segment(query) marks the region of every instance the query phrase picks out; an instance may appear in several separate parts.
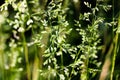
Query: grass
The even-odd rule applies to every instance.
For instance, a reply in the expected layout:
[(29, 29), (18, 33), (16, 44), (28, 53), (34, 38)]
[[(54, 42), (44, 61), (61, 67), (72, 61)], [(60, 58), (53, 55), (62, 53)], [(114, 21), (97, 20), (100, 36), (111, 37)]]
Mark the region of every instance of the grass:
[[(96, 79), (103, 80), (107, 79), (114, 80), (114, 79), (119, 80), (119, 72), (115, 72), (117, 67), (119, 69), (116, 63), (119, 59), (118, 60), (119, 54), (119, 33), (120, 21), (118, 16), (113, 12), (118, 11), (114, 8), (117, 6), (113, 0), (113, 4), (110, 5), (108, 4), (111, 0), (108, 3), (101, 0), (97, 0), (94, 7), (92, 2), (83, 2), (78, 0), (78, 3), (66, 0), (65, 1), (61, 0), (53, 0), (47, 4), (42, 5), (42, 0), (39, 5), (39, 0), (29, 0), (31, 1), (26, 0), (20, 1), (12, 0), (6, 0), (4, 4), (0, 8), (1, 12), (0, 13), (1, 22), (0, 20), (0, 71), (1, 69), (0, 76), (0, 80), (19, 80), (23, 79), (28, 80), (94, 80)], [(80, 6), (82, 8), (84, 7), (89, 10), (84, 11), (80, 11), (79, 15), (76, 13)], [(102, 51), (103, 47), (101, 46), (106, 46), (103, 58), (101, 56)], [(110, 12), (112, 8), (112, 18), (108, 18), (109, 10)], [(104, 40), (110, 43), (106, 44), (103, 40), (103, 38)], [(111, 32), (108, 31), (112, 28)], [(78, 36), (75, 39), (74, 36)], [(110, 41), (108, 38), (110, 35)], [(106, 60), (100, 60), (104, 58)], [(82, 4), (81, 6), (78, 4)], [(112, 7), (111, 9), (111, 5), (113, 5)], [(106, 72), (110, 72), (109, 74)], [(102, 35), (107, 34), (104, 36)]]

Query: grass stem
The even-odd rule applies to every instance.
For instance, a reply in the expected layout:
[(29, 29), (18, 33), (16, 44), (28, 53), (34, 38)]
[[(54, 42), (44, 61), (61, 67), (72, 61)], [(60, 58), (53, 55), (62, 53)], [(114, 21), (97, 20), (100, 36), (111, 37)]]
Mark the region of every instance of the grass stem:
[(31, 76), (30, 67), (28, 56), (28, 49), (25, 36), (23, 32), (22, 34), (23, 42), (24, 51), (26, 63), (27, 75), (28, 80), (31, 80)]

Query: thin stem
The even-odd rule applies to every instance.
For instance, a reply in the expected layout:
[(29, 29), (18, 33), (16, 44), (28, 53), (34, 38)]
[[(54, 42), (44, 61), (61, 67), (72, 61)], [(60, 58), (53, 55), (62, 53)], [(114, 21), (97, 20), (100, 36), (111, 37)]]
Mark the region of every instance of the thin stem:
[(28, 56), (28, 49), (25, 36), (24, 33), (25, 32), (22, 33), (23, 43), (24, 51), (26, 63), (27, 75), (28, 80), (31, 80), (31, 76), (30, 67)]
[(88, 76), (89, 78), (88, 74), (89, 76), (88, 71), (89, 58), (89, 53), (90, 51), (88, 47), (88, 54), (86, 54), (87, 59), (86, 60), (86, 80), (88, 80)]
[[(113, 53), (112, 66), (110, 78), (110, 80), (114, 79), (113, 78), (113, 76), (115, 64), (116, 55), (117, 51), (116, 52), (117, 46), (118, 32), (115, 37), (115, 40), (113, 41), (115, 45), (115, 47)], [(114, 29), (114, 0), (112, 0), (113, 5), (112, 9), (113, 11), (112, 15), (113, 25), (113, 29), (112, 30)], [(112, 33), (113, 35), (112, 36), (114, 37), (114, 31), (112, 31)]]
[[(2, 80), (5, 80), (5, 76), (4, 67), (4, 57), (3, 50), (0, 49), (0, 53), (1, 61), (1, 65), (2, 73), (1, 71), (2, 76)], [(0, 40), (0, 42), (1, 42), (1, 41)]]
[[(80, 53), (81, 49), (80, 48), (76, 56), (74, 63), (77, 61), (78, 57), (78, 56)], [(70, 76), (68, 80), (71, 80), (73, 71), (74, 71), (74, 67), (72, 67), (72, 72), (71, 70)]]
[(112, 68), (111, 73), (110, 80), (113, 80), (113, 75), (115, 66), (115, 62), (117, 53), (117, 46), (118, 38), (118, 34), (117, 32), (115, 39), (115, 45), (113, 57), (112, 64)]
[[(4, 52), (2, 48), (0, 48), (0, 56), (1, 60), (0, 58), (1, 62), (0, 61), (1, 65), (2, 73), (1, 71), (2, 76), (2, 80), (5, 80), (5, 76), (4, 65), (4, 53), (3, 55)], [(3, 39), (2, 36), (3, 38), (2, 33), (2, 28), (0, 24), (0, 44), (3, 44)]]
[[(113, 80), (113, 76), (115, 65), (116, 58), (118, 45), (117, 46), (118, 42), (118, 38), (119, 34), (117, 32), (114, 40), (114, 42), (115, 46), (114, 51), (112, 63), (112, 68), (110, 78), (110, 80)], [(118, 27), (119, 27), (120, 23), (120, 18), (118, 22)], [(118, 29), (119, 29), (119, 28), (118, 28)]]
[[(35, 57), (33, 67), (32, 76), (32, 80), (38, 80), (39, 74), (37, 71), (38, 68), (39, 70), (39, 65), (42, 65), (40, 64), (39, 64), (39, 60), (37, 55), (38, 53), (38, 49), (36, 44), (34, 44), (33, 47), (34, 47)], [(32, 35), (36, 34), (35, 33), (33, 27), (32, 30)], [(41, 80), (42, 80), (41, 76), (40, 79)], [(36, 74), (35, 75), (35, 73), (36, 73)]]
[[(26, 61), (27, 76), (28, 80), (31, 80), (31, 71), (30, 70), (29, 58), (28, 57), (29, 55), (28, 55), (28, 47), (27, 47), (26, 38), (25, 38), (24, 32), (21, 33), (22, 36), (22, 39), (23, 39), (24, 55), (25, 55), (25, 61)], [(24, 0), (27, 6), (27, 9), (28, 9), (28, 13), (30, 15), (30, 9), (29, 10), (28, 1), (27, 0)], [(25, 26), (24, 24), (22, 26)], [(29, 16), (29, 17), (31, 17)]]
[[(61, 55), (61, 67), (63, 71), (63, 52)], [(61, 49), (63, 48), (60, 48), (60, 51), (63, 51)]]

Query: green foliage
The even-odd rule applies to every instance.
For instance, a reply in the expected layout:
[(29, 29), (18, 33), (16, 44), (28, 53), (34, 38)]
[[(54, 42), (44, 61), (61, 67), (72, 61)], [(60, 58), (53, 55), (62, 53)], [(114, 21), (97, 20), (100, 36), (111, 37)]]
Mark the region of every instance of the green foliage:
[[(5, 2), (0, 8), (1, 12), (0, 13), (0, 65), (0, 80), (22, 80), (20, 79), (29, 80), (91, 80), (98, 79), (98, 77), (101, 71), (101, 67), (105, 65), (100, 60), (101, 57), (98, 55), (101, 55), (103, 47), (101, 46), (107, 46), (106, 44), (102, 43), (103, 36), (105, 32), (107, 29), (112, 27), (111, 34), (112, 32), (112, 38), (114, 38), (112, 43), (115, 48), (112, 48), (113, 54), (114, 57), (111, 60), (112, 64), (109, 77), (111, 77), (111, 80), (113, 79), (113, 76), (116, 77), (116, 75), (113, 75), (115, 67), (115, 64), (116, 56), (119, 51), (119, 45), (118, 40), (120, 21), (115, 20), (113, 15), (113, 19), (108, 21), (105, 18), (104, 14), (106, 11), (106, 13), (110, 10), (112, 6), (107, 4), (106, 3), (105, 5), (103, 0), (96, 0), (96, 4), (95, 7), (91, 7), (93, 5), (88, 2), (83, 2), (86, 7), (90, 9), (90, 11), (82, 13), (80, 13), (79, 18), (78, 20), (69, 20), (74, 22), (69, 22), (68, 18), (71, 13), (68, 13), (73, 10), (70, 8), (66, 8), (64, 7), (71, 4), (66, 3), (62, 0), (53, 0), (49, 3), (44, 6), (41, 7), (40, 3), (39, 5), (39, 0), (5, 0)], [(74, 29), (76, 33), (75, 35), (79, 35), (80, 40), (78, 44), (73, 46), (70, 42), (69, 37), (71, 37), (71, 34), (74, 34)], [(73, 27), (70, 27), (72, 23)], [(67, 0), (65, 2), (69, 2)], [(109, 51), (108, 49), (108, 53), (109, 55)], [(118, 80), (118, 78), (115, 79)], [(118, 74), (120, 73), (115, 73)]]

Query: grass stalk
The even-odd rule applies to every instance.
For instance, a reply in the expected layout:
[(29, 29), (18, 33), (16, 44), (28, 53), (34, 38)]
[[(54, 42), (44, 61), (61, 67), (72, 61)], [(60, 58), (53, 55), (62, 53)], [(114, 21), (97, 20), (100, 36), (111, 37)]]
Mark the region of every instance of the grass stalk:
[[(114, 41), (114, 46), (115, 44), (113, 55), (112, 63), (112, 67), (111, 71), (110, 80), (113, 80), (113, 76), (115, 65), (116, 57), (117, 53), (118, 49), (117, 51), (118, 47), (118, 39), (119, 33), (117, 31)], [(120, 17), (119, 15), (118, 26), (118, 30), (120, 26)]]
[(1, 67), (0, 65), (1, 69), (2, 73), (1, 71), (2, 76), (2, 80), (5, 80), (5, 76), (4, 65), (4, 53), (3, 55), (4, 52), (2, 47), (4, 46), (1, 46), (3, 43), (4, 39), (3, 41), (2, 30), (1, 24), (0, 26), (0, 43), (1, 45), (0, 46), (1, 47), (0, 50), (0, 61)]
[(30, 67), (28, 56), (28, 49), (25, 36), (23, 31), (22, 35), (23, 41), (24, 52), (25, 58), (26, 63), (27, 75), (28, 80), (31, 80), (31, 76)]
[[(113, 54), (112, 65), (110, 77), (110, 80), (113, 80), (113, 76), (115, 64), (116, 57), (117, 51), (117, 44), (118, 40), (117, 42), (118, 38), (118, 33), (116, 33), (115, 39), (113, 41), (115, 47), (114, 48)], [(114, 0), (112, 0), (113, 7), (112, 8), (113, 12), (112, 15), (113, 13), (112, 17), (113, 23), (114, 23)], [(113, 33), (112, 31), (113, 35), (112, 36), (114, 37), (114, 30)], [(113, 30), (114, 28), (114, 24), (113, 25)]]
[[(72, 72), (71, 70), (70, 76), (68, 80), (71, 80), (72, 79), (72, 75), (74, 71), (74, 67), (72, 67)], [(74, 63), (76, 62), (79, 56), (81, 49), (79, 49), (78, 54), (77, 52), (76, 57)]]
[[(0, 56), (1, 60), (0, 58), (1, 62), (0, 61), (1, 65), (1, 69), (2, 73), (1, 71), (2, 76), (2, 80), (5, 80), (5, 76), (4, 67), (4, 59), (3, 50), (0, 49)], [(0, 40), (0, 42), (1, 42), (1, 41)]]
[[(35, 44), (32, 46), (34, 47), (35, 57), (33, 67), (32, 76), (32, 80), (38, 80), (39, 74), (37, 70), (39, 69), (39, 65), (42, 65), (40, 64), (39, 64), (39, 60), (37, 56), (38, 52), (37, 45)], [(32, 29), (32, 33), (34, 36), (35, 33), (33, 27)], [(40, 80), (42, 80), (41, 77)]]
[(110, 78), (110, 80), (113, 80), (113, 75), (115, 66), (115, 62), (117, 53), (117, 49), (118, 37), (118, 32), (115, 37), (115, 45), (113, 53), (112, 66)]
[[(61, 55), (61, 69), (63, 70), (63, 52)], [(60, 47), (60, 51), (62, 52), (62, 47)], [(63, 71), (61, 72), (63, 73)]]

